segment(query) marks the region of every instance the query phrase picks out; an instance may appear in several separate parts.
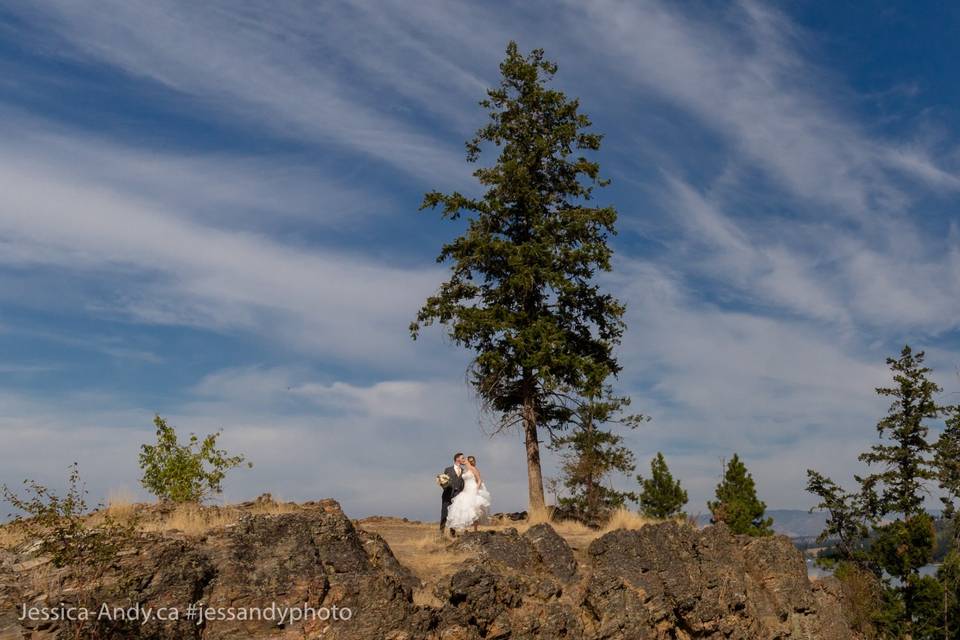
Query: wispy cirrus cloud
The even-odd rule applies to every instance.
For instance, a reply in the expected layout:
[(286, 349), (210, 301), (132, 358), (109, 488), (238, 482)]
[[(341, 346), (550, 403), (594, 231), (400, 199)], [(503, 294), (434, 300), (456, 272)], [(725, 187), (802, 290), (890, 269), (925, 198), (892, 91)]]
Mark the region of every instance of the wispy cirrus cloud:
[(161, 149), (112, 140), (0, 104), (0, 128), (6, 143), (6, 157), (19, 159), (23, 168), (72, 174), (89, 183), (163, 204), (169, 214), (189, 221), (274, 233), (287, 227), (348, 230), (373, 223), (398, 207), (376, 190), (359, 188), (329, 167), (297, 154), (280, 153), (265, 157), (250, 154)]
[(683, 267), (689, 274), (710, 280), (740, 301), (816, 321), (828, 321), (844, 335), (856, 330), (888, 330), (936, 334), (956, 330), (960, 316), (960, 280), (957, 276), (960, 262), (960, 240), (953, 231), (944, 238), (932, 238), (912, 226), (897, 220), (878, 221), (872, 235), (848, 224), (769, 218), (763, 225), (753, 224), (749, 232), (725, 211), (738, 205), (716, 194), (702, 193), (686, 182), (673, 176), (667, 177), (662, 206), (676, 212), (684, 233), (675, 239), (675, 251), (694, 258)]
[(845, 89), (839, 79), (803, 57), (807, 36), (775, 8), (753, 2), (741, 2), (722, 11), (695, 16), (674, 5), (624, 3), (611, 0), (576, 7), (592, 42), (603, 45), (592, 48), (594, 55), (613, 62), (621, 75), (645, 91), (661, 96), (693, 114), (702, 123), (721, 134), (737, 152), (735, 161), (753, 165), (773, 176), (796, 197), (830, 206), (824, 215), (874, 215), (878, 210), (887, 212), (903, 206), (908, 198), (906, 191), (891, 183), (890, 172), (905, 174), (931, 187), (955, 192), (960, 185), (957, 175), (938, 165), (937, 161), (921, 148), (872, 137), (840, 107)]
[[(394, 168), (427, 179), (461, 183), (468, 173), (462, 168), (462, 153), (436, 136), (431, 129), (402, 116), (403, 104), (396, 104), (397, 93), (385, 94), (382, 104), (369, 100), (369, 94), (358, 91), (359, 77), (337, 71), (345, 62), (330, 58), (330, 25), (339, 21), (337, 7), (313, 5), (310, 11), (300, 5), (274, 6), (199, 5), (174, 2), (149, 4), (120, 2), (101, 6), (97, 12), (84, 11), (69, 2), (24, 6), (23, 12), (45, 22), (46, 29), (61, 35), (60, 49), (66, 54), (98, 60), (201, 100), (201, 106), (230, 113), (250, 126), (293, 139), (303, 139), (381, 160)], [(464, 71), (458, 71), (474, 89), (477, 80)], [(457, 67), (447, 60), (448, 69)]]
[[(124, 175), (148, 175), (154, 186), (165, 178), (172, 183), (198, 166), (193, 158), (160, 160), (107, 145), (62, 159), (63, 140), (36, 138), (30, 147), (8, 147), (0, 152), (0, 181), (7, 185), (0, 209), (0, 244), (5, 247), (0, 263), (17, 268), (43, 267), (95, 275), (110, 273), (116, 280), (112, 298), (86, 300), (87, 311), (153, 323), (173, 323), (261, 334), (279, 332), (277, 339), (338, 358), (359, 358), (369, 363), (394, 361), (398, 352), (412, 349), (406, 329), (420, 298), (432, 290), (440, 276), (435, 268), (400, 268), (335, 248), (290, 246), (264, 233), (204, 222), (194, 211), (222, 203), (223, 192), (193, 191), (193, 206), (186, 206), (177, 187), (159, 197)], [(234, 174), (212, 162), (209, 166), (230, 180), (219, 187), (250, 193), (243, 173)], [(81, 160), (105, 156), (135, 162), (116, 173)], [(148, 171), (149, 166), (163, 166), (165, 171)]]

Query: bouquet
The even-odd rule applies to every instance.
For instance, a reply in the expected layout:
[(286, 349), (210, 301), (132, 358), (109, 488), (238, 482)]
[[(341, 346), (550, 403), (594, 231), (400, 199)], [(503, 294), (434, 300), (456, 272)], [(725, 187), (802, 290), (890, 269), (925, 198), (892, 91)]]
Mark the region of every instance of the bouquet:
[(448, 484), (450, 479), (448, 475), (444, 473), (439, 473), (441, 474), (437, 474), (436, 479), (437, 484), (441, 487), (446, 487)]

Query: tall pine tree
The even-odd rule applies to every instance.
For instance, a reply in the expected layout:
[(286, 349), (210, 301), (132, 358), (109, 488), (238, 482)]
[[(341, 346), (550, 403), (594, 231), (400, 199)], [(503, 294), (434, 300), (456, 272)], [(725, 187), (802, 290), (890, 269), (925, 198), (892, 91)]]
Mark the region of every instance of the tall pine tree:
[(723, 522), (728, 525), (733, 533), (755, 536), (771, 535), (773, 519), (764, 517), (766, 506), (757, 496), (754, 480), (736, 453), (726, 467), (723, 479), (716, 487), (716, 501), (708, 501), (708, 507), (712, 513), (711, 523)]
[(599, 177), (599, 165), (580, 154), (600, 149), (601, 135), (588, 132), (591, 120), (579, 111), (579, 102), (546, 85), (558, 70), (538, 48), (524, 57), (512, 41), (500, 66), (501, 81), (480, 104), (489, 111), (489, 121), (466, 146), (468, 162), (476, 162), (487, 144), (500, 148), (496, 163), (472, 173), (486, 190), (478, 200), (459, 193), (427, 192), (421, 208), (440, 208), (444, 219), (457, 220), (465, 213), (469, 223), (465, 233), (442, 247), (437, 262), (452, 262), (450, 278), (424, 304), (410, 328), (415, 339), (423, 326), (438, 322), (446, 325), (453, 341), (476, 352), (470, 370), (471, 381), (487, 407), (500, 416), (499, 430), (520, 426), (525, 440), (530, 510), (544, 509), (540, 448), (541, 427), (562, 427), (570, 412), (558, 394), (562, 388), (580, 393), (599, 388), (607, 377), (621, 370), (612, 352), (623, 333), (623, 306), (593, 282), (597, 271), (609, 271), (612, 251), (608, 245), (617, 215), (613, 207), (588, 207), (594, 187), (608, 184)]
[[(941, 629), (946, 626), (931, 613), (931, 594), (940, 587), (932, 577), (920, 576), (920, 569), (931, 561), (936, 541), (934, 520), (923, 508), (931, 482), (937, 481), (944, 491), (945, 517), (955, 521), (954, 498), (960, 495), (960, 418), (950, 417), (937, 443), (930, 443), (928, 422), (957, 409), (939, 405), (936, 398), (942, 388), (930, 379), (931, 370), (924, 365), (925, 354), (905, 345), (897, 358), (887, 358), (894, 385), (875, 389), (879, 395), (893, 398), (887, 414), (875, 427), (881, 440), (858, 458), (877, 471), (863, 477), (854, 476), (860, 485), (859, 493), (846, 493), (831, 481), (814, 471), (808, 471), (808, 490), (821, 497), (820, 507), (831, 513), (824, 536), (841, 535), (842, 550), (846, 558), (871, 571), (879, 578), (885, 574), (896, 579), (895, 585), (884, 587), (889, 600), (888, 618), (883, 625), (886, 631), (899, 637), (923, 637), (932, 629)], [(940, 589), (938, 598), (943, 601), (944, 590)]]
[(678, 480), (674, 480), (662, 453), (658, 452), (655, 458), (651, 459), (651, 477), (647, 479), (637, 476), (642, 488), (640, 496), (640, 509), (643, 514), (649, 517), (662, 519), (685, 515), (682, 510), (688, 500), (688, 496)]

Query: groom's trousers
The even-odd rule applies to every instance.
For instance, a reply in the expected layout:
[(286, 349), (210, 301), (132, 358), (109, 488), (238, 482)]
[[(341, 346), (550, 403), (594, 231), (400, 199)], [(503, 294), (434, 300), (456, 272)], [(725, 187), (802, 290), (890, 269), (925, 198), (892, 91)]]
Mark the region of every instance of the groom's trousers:
[(440, 524), (440, 530), (442, 531), (445, 529), (449, 506), (453, 500), (447, 499), (442, 499), (441, 513)]
[(452, 466), (445, 469), (444, 472), (450, 479), (450, 484), (443, 489), (441, 496), (442, 504), (441, 509), (440, 530), (443, 531), (446, 525), (448, 509), (454, 498), (463, 488), (464, 484), (464, 480), (456, 472)]

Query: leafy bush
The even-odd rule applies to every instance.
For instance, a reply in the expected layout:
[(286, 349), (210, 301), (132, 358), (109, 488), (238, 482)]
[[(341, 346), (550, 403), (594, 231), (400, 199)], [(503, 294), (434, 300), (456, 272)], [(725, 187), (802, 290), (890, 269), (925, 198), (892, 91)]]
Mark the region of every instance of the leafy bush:
[[(158, 414), (154, 419), (157, 441), (154, 445), (142, 445), (138, 461), (143, 472), (142, 485), (161, 500), (177, 503), (200, 502), (205, 498), (222, 491), (221, 484), (227, 471), (244, 463), (246, 458), (242, 455), (228, 456), (226, 451), (215, 447), (221, 431), (208, 435), (201, 441), (197, 435), (191, 433), (187, 444), (180, 444), (174, 427), (168, 425)], [(246, 465), (252, 467), (252, 462)]]
[(29, 479), (22, 482), (33, 497), (21, 497), (4, 485), (0, 489), (3, 499), (20, 512), (12, 523), (21, 529), (29, 540), (39, 541), (38, 553), (50, 556), (52, 563), (58, 567), (71, 566), (82, 569), (91, 577), (99, 577), (115, 560), (119, 551), (131, 541), (136, 531), (137, 522), (134, 517), (121, 522), (107, 513), (103, 514), (102, 521), (96, 526), (88, 526), (89, 509), (86, 500), (87, 491), (81, 482), (77, 462), (70, 466), (67, 493), (61, 497), (43, 485)]

